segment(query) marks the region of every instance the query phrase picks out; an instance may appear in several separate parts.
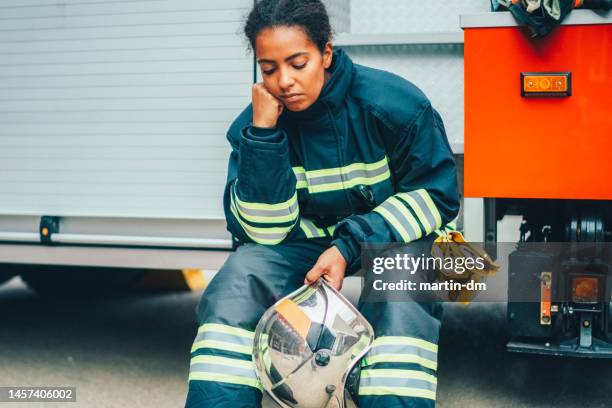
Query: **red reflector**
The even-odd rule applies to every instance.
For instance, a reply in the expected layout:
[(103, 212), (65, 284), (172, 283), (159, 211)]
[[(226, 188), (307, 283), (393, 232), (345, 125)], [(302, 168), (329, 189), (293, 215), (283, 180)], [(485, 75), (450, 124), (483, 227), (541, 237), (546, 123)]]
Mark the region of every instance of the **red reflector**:
[(593, 303), (599, 301), (598, 288), (599, 280), (595, 277), (586, 277), (576, 277), (572, 278), (572, 301), (580, 303)]

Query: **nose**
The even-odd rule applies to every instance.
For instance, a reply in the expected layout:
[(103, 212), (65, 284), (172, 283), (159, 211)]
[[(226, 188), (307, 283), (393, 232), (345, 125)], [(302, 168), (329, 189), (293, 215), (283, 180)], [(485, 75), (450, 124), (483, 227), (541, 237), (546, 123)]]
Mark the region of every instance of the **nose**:
[(283, 91), (287, 91), (288, 90), (293, 86), (295, 82), (293, 77), (288, 69), (281, 69), (280, 72), (279, 82), (279, 86)]

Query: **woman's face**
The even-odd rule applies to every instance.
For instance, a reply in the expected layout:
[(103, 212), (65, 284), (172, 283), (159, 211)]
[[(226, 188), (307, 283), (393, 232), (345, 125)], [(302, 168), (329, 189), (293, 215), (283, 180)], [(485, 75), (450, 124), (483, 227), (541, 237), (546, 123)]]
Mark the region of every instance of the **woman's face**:
[(329, 42), (322, 53), (302, 29), (296, 26), (278, 26), (264, 29), (256, 37), (255, 51), (260, 68), (265, 88), (274, 96), (280, 100), (287, 109), (297, 112), (305, 110), (313, 104), (319, 96), (325, 81), (325, 69), (331, 65), (332, 59), (332, 48)]

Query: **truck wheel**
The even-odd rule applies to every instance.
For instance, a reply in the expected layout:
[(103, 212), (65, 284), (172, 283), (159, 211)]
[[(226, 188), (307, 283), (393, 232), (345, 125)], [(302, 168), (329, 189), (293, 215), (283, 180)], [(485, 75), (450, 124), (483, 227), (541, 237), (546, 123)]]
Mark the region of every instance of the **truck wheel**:
[(69, 297), (74, 298), (107, 295), (124, 291), (130, 288), (143, 274), (145, 270), (94, 267), (52, 266), (28, 265), (23, 267), (20, 273), (22, 280), (32, 289), (42, 296), (55, 297)]

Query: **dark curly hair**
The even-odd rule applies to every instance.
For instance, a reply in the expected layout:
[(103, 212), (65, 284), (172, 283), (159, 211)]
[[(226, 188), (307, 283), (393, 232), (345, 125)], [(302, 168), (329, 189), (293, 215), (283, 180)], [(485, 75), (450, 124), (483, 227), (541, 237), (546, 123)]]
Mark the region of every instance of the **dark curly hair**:
[(244, 26), (244, 32), (250, 44), (251, 49), (255, 51), (255, 44), (257, 35), (266, 28), (278, 26), (296, 26), (302, 29), (313, 43), (314, 43), (322, 53), (325, 47), (332, 37), (332, 31), (328, 15), (324, 4), (319, 0), (257, 0), (249, 13)]

